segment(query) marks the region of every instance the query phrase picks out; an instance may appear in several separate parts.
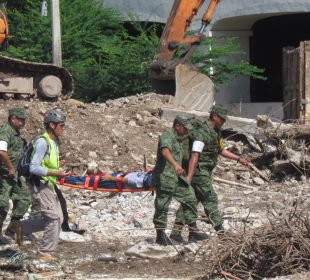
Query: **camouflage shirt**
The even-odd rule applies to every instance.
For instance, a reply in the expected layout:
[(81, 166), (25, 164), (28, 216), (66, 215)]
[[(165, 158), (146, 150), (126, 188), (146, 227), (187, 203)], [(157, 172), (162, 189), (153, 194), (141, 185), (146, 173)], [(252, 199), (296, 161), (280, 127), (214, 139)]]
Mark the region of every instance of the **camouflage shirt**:
[[(0, 141), (4, 141), (8, 144), (7, 148), (7, 152), (10, 159), (14, 167), (16, 168), (19, 160), (22, 154), (23, 149), (24, 145), (24, 139), (20, 137), (20, 133), (13, 128), (9, 123), (7, 123), (0, 128)], [(0, 174), (7, 174), (8, 172), (7, 168), (1, 159), (0, 160)]]
[(167, 148), (170, 150), (171, 154), (175, 161), (181, 165), (182, 161), (183, 154), (182, 143), (183, 138), (178, 136), (173, 128), (168, 130), (161, 135), (158, 143), (157, 156), (157, 161), (155, 167), (153, 171), (153, 183), (155, 186), (159, 186), (161, 182), (166, 181), (164, 182), (170, 181), (174, 183), (178, 181), (178, 177), (175, 171), (173, 166), (170, 162), (166, 160), (162, 153), (162, 148)]
[(208, 121), (202, 123), (199, 127), (192, 131), (191, 136), (191, 142), (200, 141), (204, 143), (204, 147), (199, 157), (198, 166), (195, 171), (195, 175), (204, 175), (204, 169), (211, 170), (214, 168), (217, 162), (218, 155), (220, 154), (223, 149), (223, 142), (221, 136), (221, 131), (217, 129), (213, 129)]

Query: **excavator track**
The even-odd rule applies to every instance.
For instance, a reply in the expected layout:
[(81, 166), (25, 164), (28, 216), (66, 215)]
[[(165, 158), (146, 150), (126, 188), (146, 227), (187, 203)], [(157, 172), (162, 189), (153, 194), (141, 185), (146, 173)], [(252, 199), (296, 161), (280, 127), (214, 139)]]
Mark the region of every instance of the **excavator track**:
[[(5, 99), (19, 97), (27, 98), (28, 97), (44, 99), (52, 101), (60, 99), (66, 99), (70, 98), (74, 90), (74, 82), (71, 73), (63, 67), (59, 67), (51, 64), (32, 62), (0, 55), (0, 96)], [(29, 84), (28, 88), (24, 85)]]

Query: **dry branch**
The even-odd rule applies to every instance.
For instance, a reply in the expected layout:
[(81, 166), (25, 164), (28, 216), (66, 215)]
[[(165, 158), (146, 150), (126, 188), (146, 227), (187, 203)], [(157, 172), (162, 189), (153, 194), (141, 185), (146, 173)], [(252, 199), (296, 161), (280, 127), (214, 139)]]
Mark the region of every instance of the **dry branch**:
[(246, 234), (241, 233), (231, 236), (225, 235), (221, 238), (210, 258), (213, 263), (211, 276), (220, 274), (233, 279), (262, 279), (265, 277), (273, 277), (299, 273), (310, 270), (310, 237), (309, 233), (310, 223), (308, 215), (308, 207), (299, 203), (290, 208), (279, 210), (271, 209), (268, 215), (270, 224), (256, 229), (250, 233), (248, 230)]
[(248, 189), (254, 190), (255, 189), (251, 187), (244, 184), (243, 184), (236, 182), (223, 179), (219, 178), (214, 176), (213, 179), (215, 181), (223, 183), (230, 185), (236, 186)]

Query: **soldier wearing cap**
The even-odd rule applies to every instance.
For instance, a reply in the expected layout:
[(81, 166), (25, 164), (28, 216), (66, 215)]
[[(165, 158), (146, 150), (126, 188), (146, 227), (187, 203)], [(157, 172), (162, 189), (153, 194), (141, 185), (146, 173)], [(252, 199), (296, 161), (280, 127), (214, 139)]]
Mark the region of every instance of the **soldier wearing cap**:
[[(217, 163), (218, 155), (221, 155), (229, 159), (235, 160), (244, 165), (248, 164), (247, 160), (225, 149), (223, 141), (221, 137), (221, 129), (227, 118), (227, 110), (220, 105), (215, 105), (211, 107), (209, 120), (204, 122), (200, 122), (197, 128), (190, 132), (191, 154), (189, 162), (187, 179), (191, 184), (194, 189), (197, 200), (201, 202), (207, 215), (212, 223), (216, 231), (223, 232), (223, 219), (218, 208), (218, 199), (216, 194), (212, 185), (212, 172)], [(173, 240), (177, 242), (182, 242), (181, 230), (183, 226), (183, 219), (182, 208), (181, 206), (177, 213), (174, 227), (170, 237)]]
[(156, 186), (155, 212), (153, 221), (155, 226), (157, 235), (156, 239), (156, 243), (166, 246), (172, 244), (170, 239), (166, 235), (165, 230), (167, 222), (167, 217), (169, 205), (173, 197), (174, 198), (181, 203), (184, 213), (184, 221), (190, 228), (190, 235), (194, 242), (194, 239), (201, 240), (200, 234), (197, 230), (196, 222), (197, 216), (196, 201), (193, 189), (180, 179), (182, 176), (186, 176), (185, 170), (181, 167), (183, 155), (182, 142), (191, 127), (190, 121), (184, 116), (177, 116), (173, 123), (173, 127), (165, 132), (161, 135), (158, 143), (157, 160), (153, 173), (153, 180), (152, 185)]
[[(2, 235), (2, 228), (9, 209), (9, 199), (12, 199), (13, 203), (13, 209), (11, 217), (11, 221), (20, 220), (24, 215), (26, 213), (31, 202), (31, 198), (27, 188), (21, 181), (17, 174), (16, 169), (20, 157), (21, 157), (25, 141), (20, 137), (20, 129), (24, 127), (27, 116), (24, 108), (11, 108), (9, 112), (8, 122), (0, 128), (0, 219), (1, 241), (6, 242)], [(11, 222), (6, 231), (5, 234), (11, 236), (15, 233), (12, 229), (12, 224)]]

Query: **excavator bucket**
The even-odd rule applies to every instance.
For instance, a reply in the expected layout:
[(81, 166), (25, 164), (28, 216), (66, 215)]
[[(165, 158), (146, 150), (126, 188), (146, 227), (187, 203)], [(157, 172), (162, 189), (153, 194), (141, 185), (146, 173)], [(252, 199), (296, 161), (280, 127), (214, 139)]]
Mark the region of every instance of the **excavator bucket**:
[(192, 65), (188, 64), (181, 64), (176, 67), (175, 75), (176, 87), (176, 92), (174, 101), (174, 105), (182, 108), (188, 110), (209, 111), (210, 107), (213, 105), (215, 96), (214, 85), (209, 77), (197, 71)]

